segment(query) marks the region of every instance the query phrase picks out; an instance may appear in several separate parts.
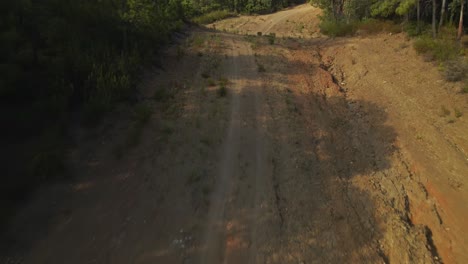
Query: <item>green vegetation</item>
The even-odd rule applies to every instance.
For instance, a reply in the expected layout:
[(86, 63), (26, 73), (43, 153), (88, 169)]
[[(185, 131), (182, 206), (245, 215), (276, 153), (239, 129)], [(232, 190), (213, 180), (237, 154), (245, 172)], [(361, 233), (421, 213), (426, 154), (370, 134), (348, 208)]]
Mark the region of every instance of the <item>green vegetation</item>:
[(271, 46), (272, 45), (275, 43), (276, 38), (276, 34), (275, 33), (271, 33), (267, 36), (268, 42)]
[[(63, 1), (53, 0), (33, 1), (4, 0), (0, 4), (0, 95), (3, 125), (9, 129), (2, 131), (2, 151), (0, 155), (2, 159), (3, 183), (0, 189), (2, 196), (20, 196), (35, 185), (47, 180), (65, 176), (65, 143), (68, 137), (67, 128), (72, 121), (81, 121), (89, 125), (95, 125), (104, 114), (112, 109), (119, 102), (129, 102), (137, 85), (141, 67), (150, 62), (161, 47), (167, 44), (172, 33), (180, 28), (186, 18), (186, 10), (181, 0), (112, 0), (90, 1)], [(145, 113), (138, 110), (137, 116), (142, 116), (137, 123), (143, 122)]]
[(231, 12), (227, 10), (218, 10), (214, 11), (204, 14), (193, 19), (194, 22), (200, 24), (208, 24), (227, 18), (235, 16), (235, 13)]
[(422, 36), (417, 38), (414, 43), (414, 47), (417, 52), (421, 54), (429, 54), (434, 59), (440, 62), (444, 62), (450, 60), (456, 59), (460, 54), (460, 50), (459, 46), (453, 40), (443, 39), (434, 39), (429, 36)]
[(347, 23), (343, 21), (337, 21), (333, 20), (323, 19), (319, 26), (322, 33), (329, 36), (336, 37), (353, 35), (356, 32), (357, 28), (355, 23)]
[[(461, 40), (463, 33), (463, 25), (467, 23), (463, 18), (463, 12), (465, 0), (447, 0), (442, 2), (442, 5), (436, 1), (402, 0), (339, 0), (332, 1), (325, 0), (309, 0), (312, 4), (318, 6), (324, 10), (321, 27), (323, 33), (332, 36), (342, 36), (354, 34), (358, 29), (372, 33), (384, 31), (393, 33), (401, 31), (401, 28), (397, 25), (381, 20), (385, 19), (405, 24), (406, 28), (410, 35), (414, 36), (429, 33), (434, 39), (443, 33), (444, 28), (455, 29), (455, 24), (459, 25), (457, 30), (453, 32), (453, 36)], [(430, 23), (430, 28), (425, 26)]]
[(322, 33), (333, 37), (353, 35), (358, 32), (362, 34), (373, 34), (382, 32), (393, 33), (399, 33), (404, 29), (410, 37), (416, 37), (414, 48), (427, 61), (436, 61), (446, 80), (455, 82), (460, 81), (468, 82), (467, 78), (468, 64), (463, 57), (466, 53), (468, 38), (463, 36), (467, 21), (463, 19), (463, 13), (465, 0), (444, 0), (441, 4), (436, 1), (402, 0), (338, 0), (334, 1), (324, 0), (309, 0), (312, 4), (320, 7), (324, 10), (324, 14), (319, 25)]

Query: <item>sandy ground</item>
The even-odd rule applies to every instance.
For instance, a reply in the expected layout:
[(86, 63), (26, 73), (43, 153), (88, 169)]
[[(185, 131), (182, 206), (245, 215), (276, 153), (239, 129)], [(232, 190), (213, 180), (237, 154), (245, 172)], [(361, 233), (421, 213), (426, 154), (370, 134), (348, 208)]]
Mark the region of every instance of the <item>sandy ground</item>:
[[(0, 263), (337, 263), (468, 263), (468, 195), (466, 189), (468, 171), (467, 96), (459, 93), (460, 84), (444, 82), (435, 66), (419, 57), (404, 34), (364, 36), (331, 39), (321, 36), (317, 27), (319, 10), (306, 4), (270, 15), (232, 18), (209, 25), (207, 29), (196, 29), (168, 50), (160, 59), (164, 68), (151, 70), (140, 89), (140, 101), (153, 109), (153, 116), (142, 132), (138, 146), (119, 148), (128, 138), (134, 120), (131, 107), (122, 106), (95, 131), (73, 128), (76, 143), (69, 153), (73, 181), (42, 187), (13, 219), (1, 239)], [(258, 36), (258, 31), (264, 35), (275, 34), (276, 38)], [(226, 86), (227, 94), (222, 93), (220, 86)]]

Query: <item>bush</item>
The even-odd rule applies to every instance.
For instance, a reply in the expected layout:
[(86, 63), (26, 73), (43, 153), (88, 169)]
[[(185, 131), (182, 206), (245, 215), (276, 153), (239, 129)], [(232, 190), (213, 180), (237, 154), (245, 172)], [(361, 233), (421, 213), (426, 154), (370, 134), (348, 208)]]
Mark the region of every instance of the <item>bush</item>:
[(460, 53), (460, 49), (456, 42), (450, 39), (434, 39), (428, 36), (423, 36), (419, 38), (414, 42), (414, 47), (416, 51), (420, 54), (430, 54), (436, 61), (444, 62), (448, 60), (452, 60), (457, 58)]
[(218, 11), (214, 11), (204, 14), (193, 19), (193, 23), (194, 22), (198, 24), (208, 24), (227, 18), (235, 16), (235, 14), (226, 10), (216, 10)]
[(416, 39), (413, 45), (417, 53), (421, 54), (425, 54), (430, 52), (433, 48), (434, 43), (433, 39), (427, 36), (423, 37)]
[(446, 63), (445, 66), (444, 76), (446, 80), (453, 82), (455, 82), (463, 80), (466, 76), (468, 69), (468, 65), (467, 67), (466, 63), (461, 60), (454, 60)]
[(367, 33), (373, 34), (383, 32), (395, 33), (399, 33), (403, 31), (400, 25), (394, 23), (394, 22), (386, 20), (386, 21), (382, 20), (372, 19), (367, 19), (358, 23), (358, 29), (366, 32)]
[(323, 34), (334, 37), (345, 36), (353, 35), (356, 31), (356, 24), (354, 23), (347, 23), (344, 21), (337, 21), (331, 20), (324, 18), (321, 22), (319, 26), (320, 29)]
[(272, 45), (275, 43), (276, 35), (275, 33), (270, 33), (267, 37), (269, 44)]

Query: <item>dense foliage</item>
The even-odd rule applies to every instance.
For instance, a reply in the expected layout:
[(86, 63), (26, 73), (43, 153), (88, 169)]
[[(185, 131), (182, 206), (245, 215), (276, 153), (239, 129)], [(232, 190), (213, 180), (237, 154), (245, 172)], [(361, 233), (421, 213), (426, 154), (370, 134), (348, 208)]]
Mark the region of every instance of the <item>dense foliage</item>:
[(333, 20), (343, 22), (348, 24), (358, 20), (363, 20), (371, 18), (379, 18), (404, 19), (408, 22), (414, 21), (420, 25), (426, 22), (432, 23), (433, 36), (437, 35), (437, 31), (444, 25), (449, 25), (458, 26), (459, 21), (462, 25), (467, 22), (462, 19), (464, 15), (462, 11), (466, 8), (465, 4), (466, 0), (371, 0), (310, 0), (311, 3), (320, 7), (325, 11), (325, 20)]
[(177, 0), (84, 0), (80, 1), (68, 0), (0, 0), (0, 91), (2, 131), (2, 164), (1, 169), (4, 174), (1, 193), (4, 195), (26, 185), (32, 185), (54, 175), (61, 174), (63, 153), (61, 146), (65, 128), (73, 112), (83, 113), (84, 119), (90, 122), (94, 121), (103, 113), (110, 109), (115, 102), (129, 99), (136, 82), (139, 67), (167, 41), (172, 31), (181, 27), (184, 16), (182, 3)]

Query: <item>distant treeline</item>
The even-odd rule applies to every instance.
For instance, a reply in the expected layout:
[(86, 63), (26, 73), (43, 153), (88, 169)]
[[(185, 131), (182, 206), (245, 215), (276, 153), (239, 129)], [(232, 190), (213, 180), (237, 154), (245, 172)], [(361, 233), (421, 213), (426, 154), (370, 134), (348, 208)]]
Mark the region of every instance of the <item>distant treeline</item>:
[(430, 23), (433, 37), (436, 37), (441, 28), (446, 25), (458, 28), (457, 37), (460, 38), (463, 33), (463, 26), (466, 25), (466, 0), (310, 0), (311, 3), (319, 6), (326, 11), (327, 18), (348, 23), (354, 20), (359, 20), (371, 18), (404, 19), (408, 22), (414, 21), (419, 32), (424, 22)]
[(188, 11), (192, 16), (196, 16), (208, 13), (213, 11), (220, 10), (224, 10), (233, 11), (239, 13), (262, 13), (273, 12), (291, 5), (298, 4), (306, 2), (305, 0), (182, 0)]

